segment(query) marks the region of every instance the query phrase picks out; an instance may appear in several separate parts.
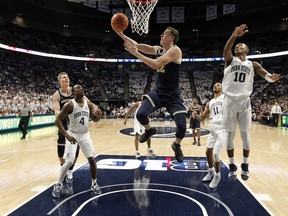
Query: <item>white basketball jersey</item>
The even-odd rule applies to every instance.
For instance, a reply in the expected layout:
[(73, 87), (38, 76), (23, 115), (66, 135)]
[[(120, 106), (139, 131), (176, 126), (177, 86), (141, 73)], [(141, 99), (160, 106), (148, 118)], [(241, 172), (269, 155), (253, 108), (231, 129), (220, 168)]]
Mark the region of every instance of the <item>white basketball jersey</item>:
[(233, 59), (231, 63), (228, 67), (224, 69), (224, 75), (222, 83), (222, 90), (225, 95), (232, 99), (241, 100), (246, 98), (250, 96), (253, 90), (254, 74), (254, 70), (252, 62), (249, 60), (242, 61), (237, 57), (233, 57)]
[(218, 98), (214, 98), (210, 100), (209, 105), (210, 117), (211, 115), (212, 120), (212, 124), (216, 124), (220, 125), (222, 121), (223, 111), (223, 102), (224, 94), (221, 94)]
[(89, 123), (90, 112), (87, 101), (84, 98), (84, 103), (83, 107), (80, 107), (76, 101), (74, 100), (76, 99), (72, 99), (73, 107), (73, 111), (72, 113), (68, 115), (69, 121), (68, 130), (74, 132), (79, 133), (83, 133), (88, 131), (88, 127)]

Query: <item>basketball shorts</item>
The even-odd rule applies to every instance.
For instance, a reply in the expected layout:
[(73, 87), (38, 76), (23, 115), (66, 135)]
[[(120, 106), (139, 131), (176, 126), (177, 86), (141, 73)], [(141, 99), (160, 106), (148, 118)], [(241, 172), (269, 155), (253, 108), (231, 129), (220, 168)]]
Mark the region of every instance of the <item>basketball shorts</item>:
[(229, 132), (235, 132), (237, 123), (239, 124), (240, 131), (243, 132), (247, 132), (250, 130), (252, 118), (251, 105), (250, 97), (247, 98), (239, 101), (231, 100), (229, 97), (225, 96), (223, 100), (223, 119), (222, 124), (226, 129)]
[(77, 149), (77, 145), (78, 144), (82, 151), (85, 157), (87, 158), (94, 157), (94, 146), (91, 138), (89, 132), (83, 133), (77, 133), (69, 131), (67, 131), (68, 134), (76, 139), (77, 141), (77, 144), (73, 144), (71, 144), (67, 139), (66, 141), (66, 145), (65, 150), (64, 159), (68, 156), (66, 155), (71, 155), (75, 156)]
[(216, 147), (221, 149), (225, 147), (226, 147), (226, 141), (225, 143), (226, 135), (226, 131), (223, 127), (222, 125), (218, 125), (212, 124), (210, 128), (210, 133), (207, 140), (206, 145), (207, 148), (214, 148)]
[(193, 129), (200, 129), (200, 121), (195, 118), (190, 118), (190, 128)]
[(145, 131), (145, 127), (142, 125), (136, 120), (134, 120), (134, 134), (136, 135), (137, 134), (142, 135)]
[(162, 107), (166, 107), (167, 111), (172, 115), (170, 116), (174, 116), (179, 113), (185, 113), (187, 116), (187, 111), (185, 105), (184, 107), (183, 102), (180, 97), (180, 93), (179, 90), (175, 89), (176, 90), (168, 90), (170, 91), (165, 90), (161, 90), (157, 89), (158, 90), (153, 90), (143, 97), (146, 97), (150, 102), (155, 110), (156, 110)]

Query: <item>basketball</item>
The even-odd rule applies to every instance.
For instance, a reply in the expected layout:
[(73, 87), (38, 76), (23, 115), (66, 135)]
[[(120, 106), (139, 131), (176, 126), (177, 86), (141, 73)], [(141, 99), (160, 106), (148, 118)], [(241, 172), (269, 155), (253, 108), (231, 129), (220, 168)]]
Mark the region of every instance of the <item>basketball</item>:
[(123, 31), (126, 29), (127, 29), (129, 22), (128, 18), (125, 14), (121, 13), (116, 13), (116, 15), (115, 13), (111, 19), (111, 25), (112, 29), (118, 32)]

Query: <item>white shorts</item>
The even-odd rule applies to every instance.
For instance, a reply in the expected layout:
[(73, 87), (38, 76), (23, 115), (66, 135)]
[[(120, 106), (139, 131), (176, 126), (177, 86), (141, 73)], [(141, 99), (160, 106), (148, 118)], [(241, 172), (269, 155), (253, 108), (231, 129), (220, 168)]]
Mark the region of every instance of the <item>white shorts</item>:
[(63, 156), (64, 160), (67, 156), (68, 155), (75, 156), (77, 148), (77, 145), (78, 144), (82, 151), (85, 157), (87, 158), (94, 157), (94, 146), (91, 138), (89, 132), (83, 133), (77, 133), (69, 131), (67, 131), (68, 134), (76, 139), (77, 141), (77, 144), (73, 144), (71, 144), (66, 138), (66, 143), (64, 157)]
[(138, 122), (134, 121), (134, 131), (135, 135), (136, 133), (140, 135), (142, 135), (145, 131), (145, 127)]
[(226, 96), (224, 96), (223, 103), (223, 119), (222, 124), (226, 129), (229, 132), (235, 132), (237, 123), (239, 124), (240, 131), (243, 132), (247, 132), (250, 130), (252, 118), (251, 105), (250, 97), (247, 98), (239, 101), (235, 101)]
[(216, 148), (216, 147), (220, 149), (220, 150), (225, 147), (226, 149), (226, 141), (225, 143), (226, 135), (226, 130), (222, 128), (224, 127), (220, 125), (217, 125), (213, 124), (210, 129), (210, 133), (207, 140), (206, 145), (207, 148)]

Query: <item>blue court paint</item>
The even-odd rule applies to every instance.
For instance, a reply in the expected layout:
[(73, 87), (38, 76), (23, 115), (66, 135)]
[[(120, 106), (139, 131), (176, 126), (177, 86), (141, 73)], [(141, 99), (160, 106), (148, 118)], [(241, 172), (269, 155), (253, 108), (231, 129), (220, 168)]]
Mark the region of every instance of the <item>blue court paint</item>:
[(93, 195), (90, 190), (91, 183), (89, 169), (89, 165), (85, 164), (74, 172), (74, 180), (73, 184), (69, 184), (63, 183), (63, 188), (61, 198), (55, 200), (52, 196), (52, 186), (48, 189), (11, 213), (10, 215), (72, 215), (129, 216), (172, 216), (201, 215), (224, 216), (229, 215), (242, 216), (257, 215), (266, 216), (270, 215), (265, 209), (243, 185), (237, 180), (232, 182), (228, 180), (228, 168), (223, 164), (221, 170), (222, 178), (216, 190), (210, 190), (207, 183), (203, 184), (201, 180), (207, 172), (206, 159), (201, 157), (187, 157), (181, 165), (175, 161), (174, 158), (167, 156), (157, 156), (154, 160), (143, 156), (138, 160), (134, 159), (134, 156), (125, 156), (101, 155), (96, 158), (98, 167), (98, 182), (102, 191), (101, 195)]

